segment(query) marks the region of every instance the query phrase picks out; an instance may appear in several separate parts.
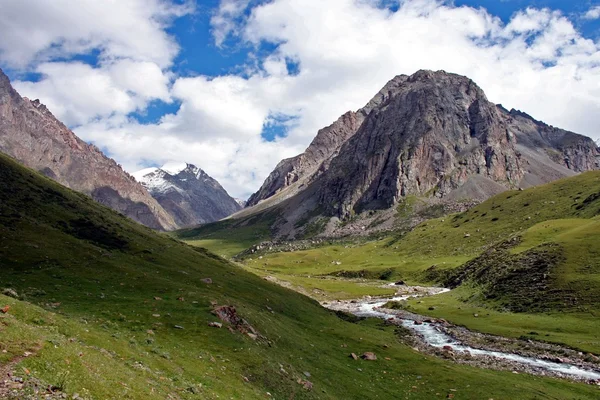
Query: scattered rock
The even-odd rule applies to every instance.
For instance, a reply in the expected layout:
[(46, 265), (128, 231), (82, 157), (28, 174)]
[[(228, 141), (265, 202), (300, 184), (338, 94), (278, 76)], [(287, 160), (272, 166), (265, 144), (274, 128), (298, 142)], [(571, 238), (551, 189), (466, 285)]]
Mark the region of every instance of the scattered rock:
[(313, 389), (313, 383), (307, 380), (303, 382), (303, 387), (304, 389), (309, 391)]
[(357, 355), (355, 353), (351, 353), (350, 356), (352, 359), (357, 360), (359, 359)]
[(185, 302), (184, 297), (179, 297), (177, 300), (181, 302), (184, 302), (184, 300)]
[(178, 325), (174, 325), (174, 328), (183, 330), (184, 328), (182, 326)]
[(405, 282), (401, 280), (396, 282), (395, 281), (395, 285), (401, 286), (399, 285), (405, 285)]
[(443, 350), (448, 351), (453, 351), (453, 348), (451, 346), (447, 345), (445, 345), (444, 347), (443, 345)]
[(208, 284), (212, 284), (213, 282), (211, 278), (204, 278), (200, 280), (202, 281), (201, 282)]
[(154, 300), (159, 301), (163, 300), (162, 299), (161, 297), (155, 296), (154, 295)]
[(219, 306), (214, 308), (213, 313), (215, 315), (224, 322), (228, 323), (238, 331), (249, 336), (255, 340), (259, 335), (257, 331), (244, 319), (239, 316), (234, 306)]
[(17, 299), (19, 298), (19, 296), (17, 292), (13, 289), (9, 288), (5, 288), (2, 292), (3, 295)]
[(7, 312), (9, 311), (11, 307), (8, 305), (5, 306), (1, 309), (0, 310), (3, 314), (9, 313)]
[(477, 318), (478, 317), (480, 316), (476, 313), (472, 315)]
[(416, 320), (414, 321), (414, 325), (422, 325), (423, 323), (423, 322)]
[(366, 352), (360, 357), (364, 360), (372, 361), (377, 360), (377, 358), (375, 354), (371, 352)]
[(222, 328), (222, 323), (216, 322), (210, 322), (209, 321), (208, 326), (216, 328)]

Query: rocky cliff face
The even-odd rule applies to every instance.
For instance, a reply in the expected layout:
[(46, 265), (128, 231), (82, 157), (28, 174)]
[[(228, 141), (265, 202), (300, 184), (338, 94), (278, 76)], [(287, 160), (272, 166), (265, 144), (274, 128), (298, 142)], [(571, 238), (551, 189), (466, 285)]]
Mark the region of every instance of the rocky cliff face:
[(295, 157), (282, 160), (257, 192), (251, 196), (247, 202), (247, 206), (253, 206), (287, 188), (294, 186), (286, 192), (287, 197), (304, 188), (327, 170), (332, 159), (338, 155), (341, 146), (354, 135), (371, 111), (389, 99), (400, 84), (401, 86), (407, 78), (406, 76), (398, 76), (388, 83), (366, 106), (355, 112), (350, 111), (343, 115), (339, 119), (329, 126), (320, 130), (305, 152)]
[(12, 87), (7, 76), (0, 69), (0, 150), (27, 166), (40, 172), (66, 186), (89, 195), (96, 200), (153, 229), (170, 230), (176, 227), (174, 221), (165, 211), (133, 177), (128, 174), (113, 160), (105, 156), (98, 148), (83, 141), (53, 116), (51, 112), (37, 100), (31, 101), (20, 96)]
[[(247, 206), (257, 205), (261, 200), (269, 198), (280, 191), (293, 185), (299, 189), (311, 182), (321, 173), (326, 170), (328, 163), (337, 153), (341, 144), (354, 134), (364, 119), (364, 115), (360, 112), (347, 112), (331, 125), (319, 131), (313, 141), (304, 153), (292, 158), (282, 160), (268, 177), (259, 190), (248, 199)], [(288, 195), (293, 194), (291, 189)]]
[(325, 215), (346, 218), (363, 211), (388, 209), (411, 194), (440, 202), (464, 201), (480, 201), (509, 188), (525, 187), (546, 182), (583, 171), (600, 168), (600, 151), (590, 138), (549, 126), (515, 110), (509, 111), (488, 101), (483, 91), (471, 79), (442, 71), (420, 71), (411, 76), (400, 75), (393, 79), (363, 109), (345, 114), (331, 126), (320, 131), (305, 153), (281, 162), (258, 192), (252, 196), (250, 206), (277, 194), (281, 201), (299, 194), (304, 204), (316, 203)]
[(179, 227), (188, 227), (219, 220), (239, 211), (242, 207), (236, 200), (229, 196), (223, 187), (201, 169), (193, 165), (185, 163), (169, 163), (160, 168), (150, 168), (139, 171), (133, 174), (136, 178), (174, 219)]
[(319, 201), (330, 213), (345, 216), (367, 209), (378, 209), (390, 207), (401, 198), (410, 195), (444, 197), (467, 182), (472, 175), (480, 175), (494, 182), (499, 182), (508, 186), (517, 186), (524, 174), (514, 136), (502, 122), (495, 105), (488, 102), (482, 90), (473, 81), (458, 75), (420, 71), (404, 81), (403, 85), (398, 86), (389, 100), (372, 111), (354, 136), (343, 145), (324, 177)]

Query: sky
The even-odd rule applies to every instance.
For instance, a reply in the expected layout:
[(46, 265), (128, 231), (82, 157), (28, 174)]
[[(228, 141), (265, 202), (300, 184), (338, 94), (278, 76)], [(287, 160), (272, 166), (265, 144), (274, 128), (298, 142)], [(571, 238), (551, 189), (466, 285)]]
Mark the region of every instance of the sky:
[(300, 154), (320, 130), (347, 111), (362, 108), (393, 76), (413, 73), (420, 69), (443, 70), (469, 76), (485, 91), (490, 101), (521, 110), (552, 125), (600, 139), (600, 1), (578, 0), (101, 0), (0, 0), (0, 65), (21, 95), (40, 100), (81, 138), (96, 145), (130, 172), (171, 161), (194, 163), (219, 181), (232, 196), (244, 199), (256, 190), (281, 159)]

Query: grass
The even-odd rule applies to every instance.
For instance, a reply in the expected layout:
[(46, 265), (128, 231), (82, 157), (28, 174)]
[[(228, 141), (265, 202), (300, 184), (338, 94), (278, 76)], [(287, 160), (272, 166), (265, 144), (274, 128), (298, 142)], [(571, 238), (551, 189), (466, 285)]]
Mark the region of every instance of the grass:
[[(464, 283), (455, 293), (411, 303), (416, 310), (425, 314), (432, 314), (428, 307), (435, 307), (434, 315), (485, 332), (517, 337), (531, 331), (542, 332), (552, 341), (589, 351), (600, 352), (597, 333), (600, 325), (595, 319), (595, 313), (600, 302), (600, 211), (600, 172), (589, 172), (523, 191), (507, 191), (463, 213), (428, 220), (406, 233), (388, 236), (365, 243), (350, 243), (326, 245), (307, 250), (263, 255), (261, 259), (247, 259), (244, 264), (249, 270), (262, 276), (270, 275), (304, 289), (315, 297), (329, 299), (388, 294), (390, 289), (381, 288), (380, 280), (344, 279), (344, 275), (391, 270), (388, 281), (402, 280), (412, 284), (441, 284), (450, 275), (465, 272), (459, 283)], [(399, 213), (409, 213), (415, 200), (409, 198), (397, 208)], [(471, 317), (475, 313), (491, 317), (479, 319)], [(501, 244), (514, 239), (505, 250)], [(531, 274), (536, 267), (539, 275)], [(322, 275), (337, 275), (334, 279)]]
[[(430, 399), (453, 393), (465, 398), (596, 398), (598, 388), (552, 379), (477, 369), (422, 355), (399, 343), (392, 328), (370, 319), (356, 323), (344, 321), (305, 296), (270, 283), (202, 249), (192, 247), (138, 225), (124, 217), (21, 166), (0, 155), (0, 288), (13, 288), (20, 299), (0, 295), (0, 306), (10, 305), (9, 313), (0, 315), (0, 364), (10, 366), (16, 374), (88, 399), (250, 399), (254, 398), (299, 399), (403, 398)], [(234, 305), (239, 312), (265, 339), (254, 340), (240, 332), (208, 327), (208, 322), (215, 321), (211, 303)], [(352, 361), (348, 353), (377, 352), (378, 362)], [(308, 392), (297, 380), (309, 379), (315, 386)], [(203, 282), (203, 278), (212, 278), (212, 284)], [(27, 350), (31, 355), (20, 358)]]
[(274, 214), (266, 212), (258, 215), (244, 218), (240, 220), (227, 219), (193, 228), (177, 231), (170, 234), (175, 238), (183, 240), (192, 245), (212, 249), (218, 255), (228, 258), (232, 257), (255, 244), (271, 239), (271, 227), (276, 218)]
[(556, 312), (538, 313), (522, 313), (502, 312), (489, 307), (486, 302), (478, 301), (472, 301), (473, 291), (465, 287), (447, 293), (431, 297), (408, 301), (408, 310), (424, 315), (451, 320), (454, 323), (482, 332), (508, 337), (518, 338), (524, 336), (530, 336), (531, 331), (537, 333), (532, 339), (567, 345), (571, 347), (596, 354), (600, 354), (600, 335), (598, 331), (598, 313), (594, 311), (585, 313), (572, 313), (568, 314)]

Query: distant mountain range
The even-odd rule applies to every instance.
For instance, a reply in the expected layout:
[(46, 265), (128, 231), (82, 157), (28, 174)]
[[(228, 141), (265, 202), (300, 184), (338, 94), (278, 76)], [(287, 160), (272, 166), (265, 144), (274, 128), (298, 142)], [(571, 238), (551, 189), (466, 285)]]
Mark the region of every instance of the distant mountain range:
[(219, 220), (239, 211), (242, 207), (238, 201), (229, 196), (223, 187), (201, 169), (191, 164), (176, 162), (170, 162), (159, 168), (149, 168), (133, 173), (137, 181), (141, 183), (158, 202), (174, 219), (178, 227), (183, 228)]
[[(596, 143), (590, 138), (547, 125), (520, 111), (507, 109), (488, 101), (483, 91), (470, 78), (441, 71), (423, 71), (410, 76), (400, 75), (391, 80), (366, 106), (355, 112), (347, 112), (331, 125), (321, 130), (304, 153), (280, 162), (258, 191), (250, 197), (246, 209), (235, 217), (239, 218), (258, 213), (269, 208), (278, 210), (277, 229), (280, 235), (294, 237), (324, 217), (352, 223), (359, 216), (383, 210), (391, 210), (413, 196), (428, 204), (444, 205), (479, 202), (508, 189), (526, 188), (585, 171), (600, 168), (600, 152)], [(335, 230), (336, 225), (319, 223), (324, 229)], [(383, 219), (393, 219), (394, 213), (388, 213)], [(361, 224), (374, 222), (366, 219)]]

